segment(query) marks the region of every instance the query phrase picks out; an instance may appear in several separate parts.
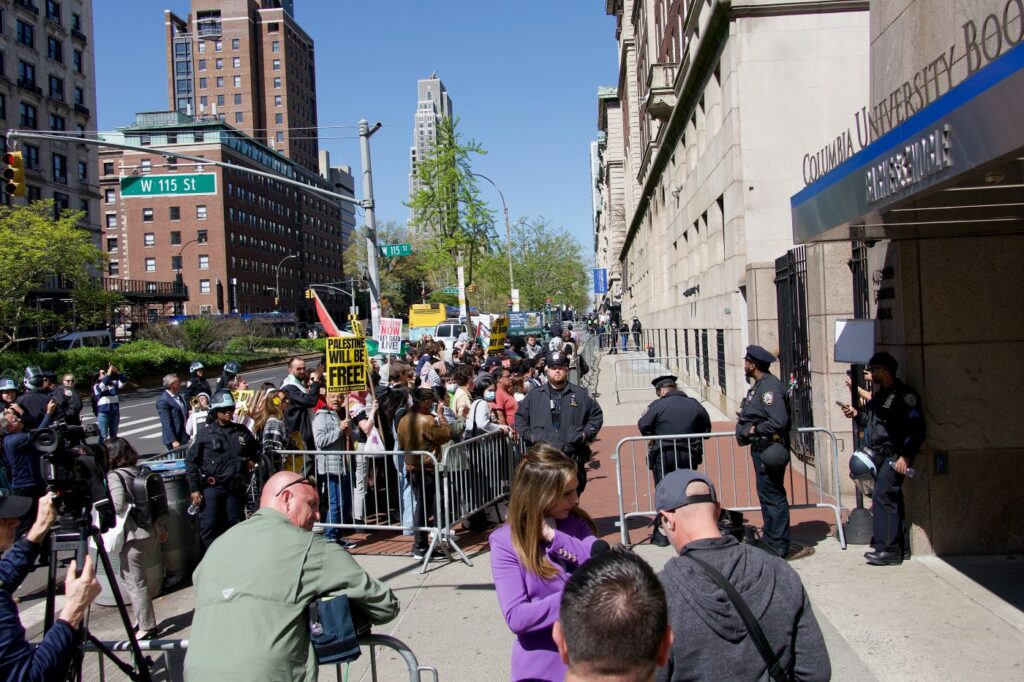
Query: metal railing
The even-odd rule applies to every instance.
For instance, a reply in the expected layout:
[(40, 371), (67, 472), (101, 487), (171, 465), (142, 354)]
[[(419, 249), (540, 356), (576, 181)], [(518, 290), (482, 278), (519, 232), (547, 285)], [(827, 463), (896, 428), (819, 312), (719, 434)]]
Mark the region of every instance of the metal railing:
[(678, 387), (697, 399), (702, 401), (706, 399), (706, 387), (696, 375), (691, 375), (689, 369), (698, 358), (691, 356), (664, 356), (660, 357), (627, 358), (613, 361), (613, 388), (617, 404), (622, 403), (622, 393), (640, 391), (644, 392), (644, 399), (652, 399), (653, 391), (652, 381), (660, 375), (670, 374), (678, 377)]
[[(621, 541), (627, 547), (631, 546), (629, 520), (638, 517), (654, 518), (654, 485), (647, 458), (651, 443), (659, 444), (656, 450), (672, 453), (679, 463), (686, 464), (692, 453), (698, 469), (710, 477), (715, 486), (722, 507), (741, 512), (761, 512), (761, 506), (756, 492), (755, 475), (749, 447), (736, 444), (734, 432), (702, 434), (679, 434), (644, 437), (627, 437), (618, 443), (614, 455)], [(798, 428), (799, 433), (812, 434), (825, 440), (820, 452), (831, 451), (831, 457), (820, 457), (815, 466), (792, 458), (786, 474), (787, 498), (791, 509), (823, 508), (832, 510), (835, 520), (837, 537), (843, 549), (847, 546), (842, 521), (841, 491), (838, 476), (838, 440), (832, 432), (822, 427)], [(637, 445), (642, 445), (643, 465), (638, 467)], [(702, 442), (700, 462), (697, 457), (694, 443)], [(672, 447), (660, 447), (665, 442), (673, 443)], [(801, 468), (799, 475), (794, 471), (797, 466)]]
[[(378, 656), (378, 650), (383, 649), (393, 651), (401, 658), (408, 672), (410, 682), (422, 682), (424, 673), (429, 674), (427, 679), (440, 680), (436, 667), (420, 664), (410, 647), (400, 640), (392, 636), (371, 634), (358, 637), (359, 646), (369, 649), (369, 671), (374, 682), (380, 679)], [(184, 658), (188, 648), (189, 640), (139, 640), (139, 646), (142, 651), (160, 653), (155, 664), (162, 667), (167, 682), (178, 682), (184, 679)], [(93, 643), (85, 642), (85, 651), (97, 654), (96, 672), (100, 681), (127, 679), (120, 671), (116, 671), (113, 676), (108, 676), (106, 666), (108, 662)], [(324, 669), (334, 668), (337, 682), (348, 678), (347, 669), (352, 663), (320, 665)], [(103, 641), (102, 644), (112, 651), (131, 653), (130, 643), (126, 641)]]

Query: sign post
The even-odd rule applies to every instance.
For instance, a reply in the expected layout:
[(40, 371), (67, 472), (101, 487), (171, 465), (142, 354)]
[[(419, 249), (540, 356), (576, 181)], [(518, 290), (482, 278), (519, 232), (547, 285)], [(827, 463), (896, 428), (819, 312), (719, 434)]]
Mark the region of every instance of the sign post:
[(335, 392), (346, 393), (365, 389), (367, 385), (367, 361), (365, 340), (363, 335), (349, 337), (328, 337), (326, 346), (327, 352), (326, 387), (328, 392)]
[(469, 320), (466, 298), (464, 268), (463, 266), (458, 266), (457, 270), (458, 292), (458, 298), (460, 310), (460, 319), (467, 321)]

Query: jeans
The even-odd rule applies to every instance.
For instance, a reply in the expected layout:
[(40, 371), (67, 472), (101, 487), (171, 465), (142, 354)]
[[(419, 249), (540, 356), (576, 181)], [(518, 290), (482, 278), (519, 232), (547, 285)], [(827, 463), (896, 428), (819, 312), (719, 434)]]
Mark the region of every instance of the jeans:
[(400, 454), (394, 456), (394, 462), (398, 477), (398, 484), (400, 496), (399, 503), (401, 518), (401, 523), (403, 527), (403, 535), (413, 535), (413, 492), (412, 485), (404, 464), (404, 455)]
[(902, 486), (905, 476), (898, 473), (891, 466), (896, 457), (887, 457), (878, 470), (872, 497), (872, 510), (874, 538), (872, 544), (877, 551), (894, 552), (902, 552), (904, 543), (904, 535), (905, 513)]
[[(407, 473), (411, 484), (413, 495), (413, 526), (418, 527), (427, 526), (434, 509), (436, 499), (435, 492), (435, 474), (433, 470), (417, 469)], [(428, 532), (416, 530), (414, 534), (414, 549), (421, 549), (425, 550), (429, 547)]]
[[(327, 523), (334, 524), (340, 524), (345, 519), (351, 518), (351, 483), (347, 474), (340, 475), (327, 475), (328, 504)], [(334, 540), (340, 537), (341, 529), (327, 527), (324, 531), (324, 539)]]
[(783, 557), (788, 551), (790, 538), (789, 533), (790, 518), (788, 501), (784, 485), (786, 467), (763, 470), (760, 451), (751, 449), (756, 477), (756, 487), (762, 510), (764, 541), (778, 554)]
[(627, 334), (621, 334), (621, 342), (622, 350), (625, 351), (627, 350), (627, 347), (629, 335)]
[(110, 411), (99, 412), (97, 415), (97, 424), (99, 431), (100, 442), (103, 443), (108, 439), (117, 437), (119, 422), (119, 405), (112, 405)]
[(204, 488), (202, 492), (204, 501), (200, 514), (200, 540), (201, 548), (204, 553), (214, 540), (231, 527), (240, 521), (245, 502), (244, 491), (240, 486), (223, 486), (220, 484)]

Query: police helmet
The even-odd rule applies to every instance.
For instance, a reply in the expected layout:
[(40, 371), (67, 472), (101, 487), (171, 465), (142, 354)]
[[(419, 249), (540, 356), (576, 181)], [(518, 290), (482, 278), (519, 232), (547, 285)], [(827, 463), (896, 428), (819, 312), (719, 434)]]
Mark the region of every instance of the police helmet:
[(5, 377), (6, 378), (0, 378), (0, 392), (7, 391), (16, 391), (17, 387), (13, 380)]
[(194, 373), (199, 370), (204, 369), (204, 365), (198, 361), (194, 361), (196, 362), (192, 362), (189, 369), (190, 373)]
[(779, 443), (771, 443), (761, 454), (761, 461), (766, 469), (783, 469), (788, 465), (790, 458), (790, 453), (784, 446)]
[(240, 368), (238, 363), (234, 361), (229, 361), (224, 365), (223, 369), (224, 373), (235, 375), (239, 374)]
[(25, 368), (24, 377), (24, 382), (25, 386), (31, 389), (38, 389), (42, 387), (43, 383), (43, 371), (37, 366), (29, 366)]
[(849, 460), (850, 477), (855, 480), (862, 479), (875, 479), (877, 475), (877, 468), (873, 458), (862, 450), (856, 450)]
[(213, 411), (224, 409), (235, 409), (235, 402), (230, 392), (226, 391), (216, 393), (210, 405), (210, 410)]

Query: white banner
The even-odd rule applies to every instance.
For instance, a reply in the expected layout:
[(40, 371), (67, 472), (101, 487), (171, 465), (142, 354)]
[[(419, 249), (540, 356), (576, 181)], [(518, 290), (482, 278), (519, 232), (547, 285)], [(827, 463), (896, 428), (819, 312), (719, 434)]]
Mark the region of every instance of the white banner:
[(401, 348), (402, 320), (398, 318), (380, 318), (379, 344), (378, 353), (385, 355), (399, 355)]

